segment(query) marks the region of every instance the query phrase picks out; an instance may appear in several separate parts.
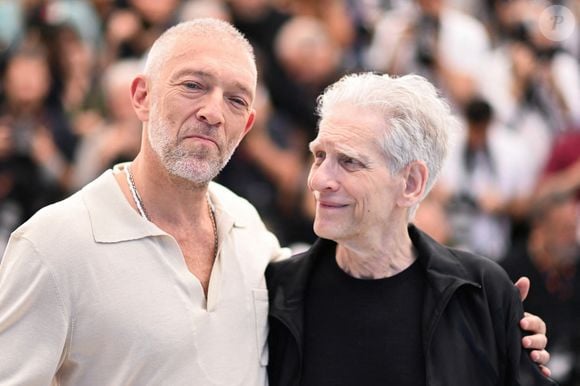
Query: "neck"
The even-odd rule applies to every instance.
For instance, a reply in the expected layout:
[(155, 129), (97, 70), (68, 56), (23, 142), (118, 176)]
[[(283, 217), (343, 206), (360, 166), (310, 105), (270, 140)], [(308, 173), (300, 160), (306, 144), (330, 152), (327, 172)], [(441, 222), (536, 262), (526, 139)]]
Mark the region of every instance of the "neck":
[(409, 267), (416, 259), (411, 240), (405, 227), (404, 231), (394, 232), (389, 232), (387, 237), (383, 238), (378, 243), (365, 242), (357, 245), (351, 242), (339, 242), (337, 246), (336, 255), (337, 262), (340, 268), (353, 277), (363, 279), (379, 279), (393, 276)]
[[(145, 164), (139, 157), (122, 173), (118, 173), (116, 177), (128, 200), (136, 211), (140, 205), (150, 221), (173, 237), (178, 244), (188, 269), (198, 279), (207, 297), (211, 272), (219, 250), (219, 238), (216, 219), (207, 196), (207, 185), (202, 188), (194, 187), (168, 175), (164, 168), (159, 166), (156, 172), (154, 163)], [(129, 170), (132, 178), (124, 178)]]
[(208, 185), (199, 186), (184, 179), (169, 175), (164, 167), (154, 167), (144, 163), (138, 156), (130, 166), (134, 182), (150, 220), (157, 224), (161, 223), (176, 226), (196, 225), (199, 221), (206, 218), (208, 205), (207, 201)]

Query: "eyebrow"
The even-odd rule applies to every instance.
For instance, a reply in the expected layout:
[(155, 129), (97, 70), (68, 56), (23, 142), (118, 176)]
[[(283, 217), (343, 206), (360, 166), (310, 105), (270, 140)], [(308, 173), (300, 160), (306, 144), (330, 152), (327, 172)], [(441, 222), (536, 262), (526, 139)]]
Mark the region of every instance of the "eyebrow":
[[(333, 146), (337, 153), (345, 155), (359, 160), (364, 163), (369, 163), (369, 157), (352, 147), (339, 144), (338, 146)], [(321, 145), (322, 141), (314, 140), (308, 144), (310, 152), (314, 152), (314, 147)]]
[(367, 155), (363, 154), (351, 147), (342, 147), (338, 146), (337, 149), (338, 153), (358, 160), (363, 163), (369, 163), (370, 160)]
[[(210, 80), (217, 80), (216, 76), (208, 72), (201, 70), (183, 69), (173, 75), (170, 79), (171, 81), (175, 81), (185, 76), (194, 76), (199, 77), (203, 79)], [(233, 87), (239, 90), (243, 94), (244, 94), (251, 99), (253, 94), (250, 89), (238, 81), (233, 81)]]

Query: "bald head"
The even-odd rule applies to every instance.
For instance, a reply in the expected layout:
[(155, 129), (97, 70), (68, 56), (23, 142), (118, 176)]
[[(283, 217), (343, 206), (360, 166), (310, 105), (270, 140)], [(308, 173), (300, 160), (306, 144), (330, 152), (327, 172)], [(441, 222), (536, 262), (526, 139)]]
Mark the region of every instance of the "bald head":
[(166, 30), (155, 42), (152, 46), (148, 54), (145, 66), (145, 73), (150, 79), (155, 79), (166, 61), (175, 55), (174, 51), (179, 43), (190, 41), (193, 39), (211, 39), (226, 43), (238, 48), (247, 52), (253, 67), (254, 74), (257, 74), (254, 52), (252, 47), (248, 40), (235, 28), (230, 24), (221, 20), (209, 18), (202, 18), (180, 23)]

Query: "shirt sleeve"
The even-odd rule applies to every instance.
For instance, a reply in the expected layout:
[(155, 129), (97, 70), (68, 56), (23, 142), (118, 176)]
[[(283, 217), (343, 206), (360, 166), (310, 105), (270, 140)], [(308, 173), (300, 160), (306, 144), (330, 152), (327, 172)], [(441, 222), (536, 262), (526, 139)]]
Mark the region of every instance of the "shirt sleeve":
[(41, 257), (29, 240), (13, 235), (9, 242), (3, 259), (0, 265), (0, 385), (50, 385), (63, 360), (68, 333), (69, 320), (55, 276), (46, 262)]
[(290, 248), (286, 247), (281, 247), (277, 245), (273, 248), (273, 252), (271, 256), (270, 263), (279, 261), (284, 260), (288, 258), (292, 255), (292, 252)]

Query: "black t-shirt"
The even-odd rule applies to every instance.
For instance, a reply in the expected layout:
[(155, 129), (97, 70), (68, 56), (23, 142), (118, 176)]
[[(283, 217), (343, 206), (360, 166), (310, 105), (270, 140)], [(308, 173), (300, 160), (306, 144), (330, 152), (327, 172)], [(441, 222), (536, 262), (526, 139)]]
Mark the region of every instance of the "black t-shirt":
[(420, 386), (425, 385), (425, 366), (422, 345), (422, 312), (425, 277), (421, 267), (417, 261), (404, 271), (392, 277), (375, 280), (356, 279), (343, 272), (337, 264), (333, 250), (318, 260), (312, 274), (305, 306), (305, 324), (304, 357), (302, 386), (334, 386), (375, 385)]

